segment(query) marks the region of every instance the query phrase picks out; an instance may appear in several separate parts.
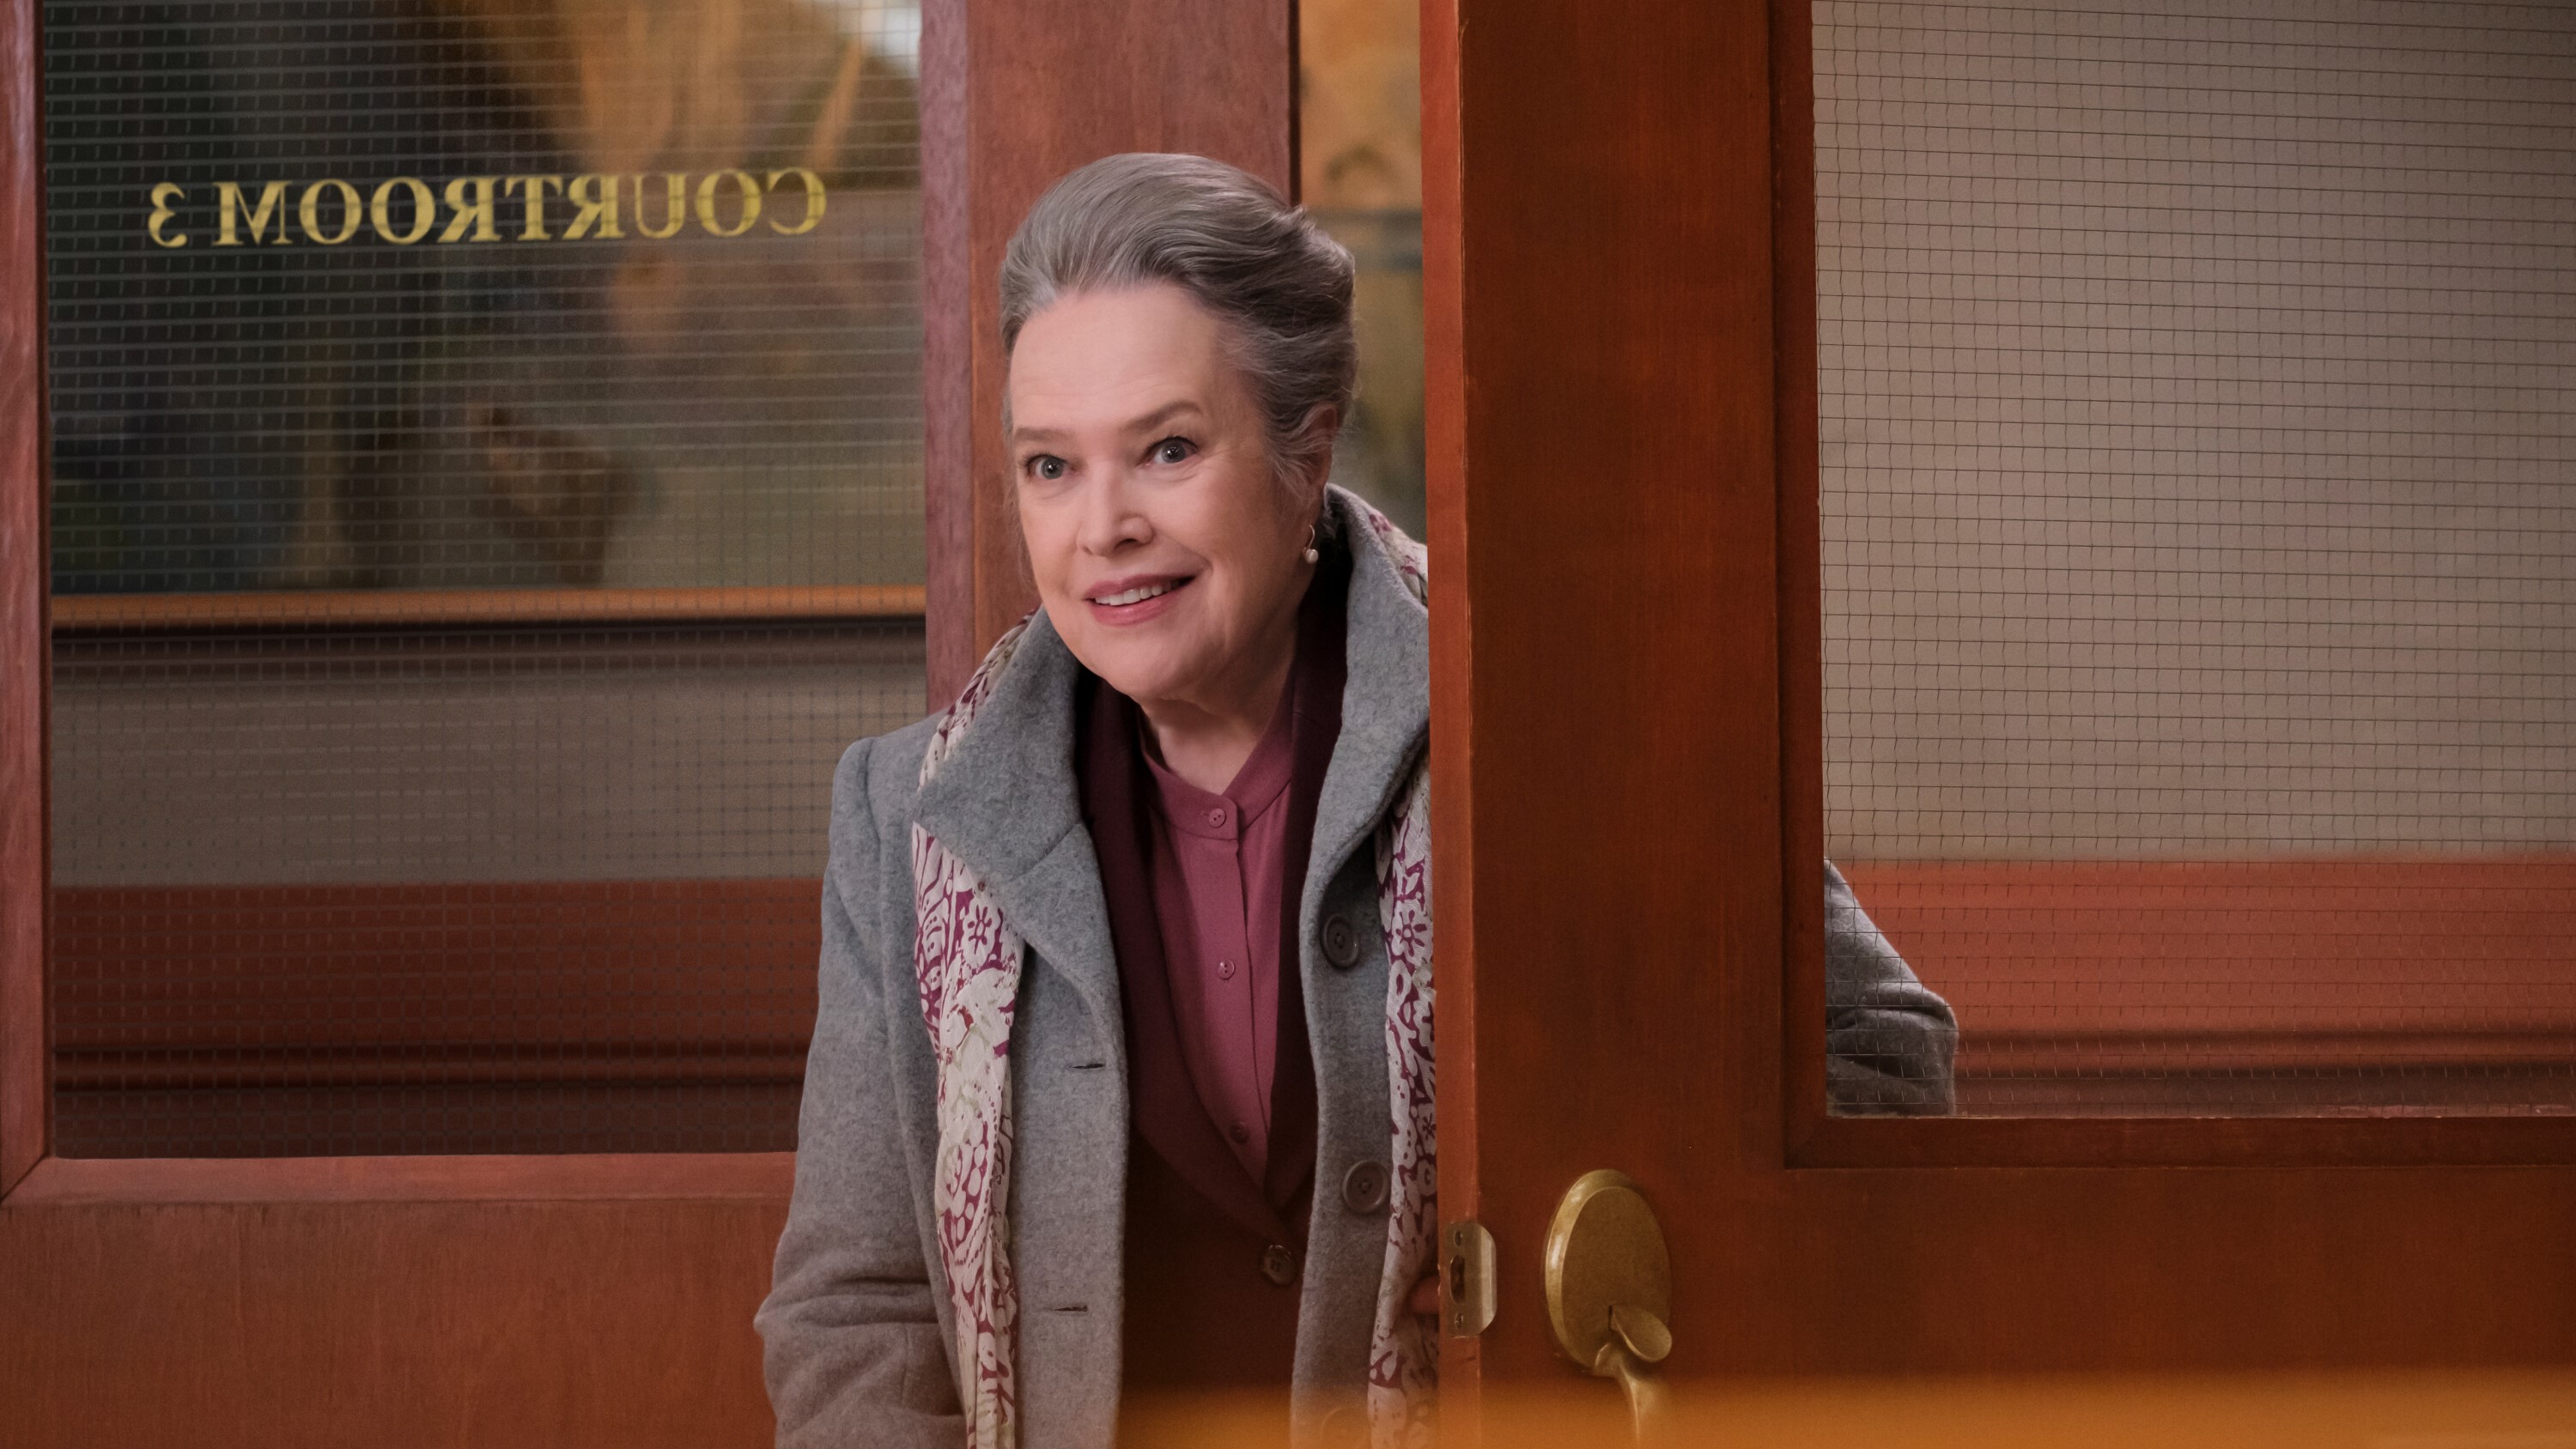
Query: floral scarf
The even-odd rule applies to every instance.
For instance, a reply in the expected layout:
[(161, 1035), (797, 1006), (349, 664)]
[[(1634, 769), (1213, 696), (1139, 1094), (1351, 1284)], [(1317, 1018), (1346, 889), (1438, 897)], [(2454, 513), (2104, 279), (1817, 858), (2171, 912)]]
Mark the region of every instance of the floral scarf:
[[(939, 1247), (950, 1298), (969, 1449), (1016, 1449), (1015, 1328), (1018, 1308), (1007, 1217), (1012, 1139), (1008, 1051), (1026, 945), (967, 866), (916, 823), (910, 835), (917, 929), (915, 961), (920, 1003), (937, 1062), (937, 1140), (933, 1193)], [(1407, 1449), (1428, 1442), (1436, 1363), (1432, 1324), (1407, 1306), (1414, 1284), (1430, 1269), (1436, 1218), (1428, 759), (1416, 767), (1398, 803), (1374, 835), (1380, 918), (1389, 965), (1386, 1010), (1392, 1161), (1388, 1239), (1372, 1334), (1368, 1402), (1374, 1449)], [(920, 777), (926, 786), (963, 739), (1014, 656), (1028, 624), (1024, 621), (996, 642), (929, 742)], [(1340, 494), (1418, 602), (1427, 603), (1427, 554), (1365, 503)]]

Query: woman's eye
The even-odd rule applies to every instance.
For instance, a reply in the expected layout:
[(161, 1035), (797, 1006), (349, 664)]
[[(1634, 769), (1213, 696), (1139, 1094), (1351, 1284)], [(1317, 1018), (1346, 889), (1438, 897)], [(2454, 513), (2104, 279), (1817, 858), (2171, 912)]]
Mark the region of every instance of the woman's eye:
[(1164, 464), (1177, 464), (1185, 461), (1194, 453), (1194, 445), (1186, 439), (1175, 436), (1162, 440), (1154, 445), (1151, 454), (1153, 461)]
[(1059, 481), (1067, 475), (1068, 467), (1064, 459), (1054, 455), (1038, 455), (1028, 460), (1024, 467), (1030, 477), (1043, 481)]

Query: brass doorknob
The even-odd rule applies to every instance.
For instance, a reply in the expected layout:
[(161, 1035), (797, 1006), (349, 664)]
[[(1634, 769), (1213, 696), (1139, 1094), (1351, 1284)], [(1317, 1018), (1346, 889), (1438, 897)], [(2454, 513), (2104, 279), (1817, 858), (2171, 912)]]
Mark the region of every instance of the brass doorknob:
[(1619, 1172), (1605, 1169), (1587, 1173), (1561, 1199), (1546, 1241), (1546, 1298), (1551, 1327), (1560, 1349), (1590, 1373), (1619, 1382), (1627, 1399), (1637, 1444), (1659, 1443), (1670, 1427), (1666, 1387), (1653, 1368), (1670, 1354), (1670, 1263), (1660, 1225), (1637, 1184)]

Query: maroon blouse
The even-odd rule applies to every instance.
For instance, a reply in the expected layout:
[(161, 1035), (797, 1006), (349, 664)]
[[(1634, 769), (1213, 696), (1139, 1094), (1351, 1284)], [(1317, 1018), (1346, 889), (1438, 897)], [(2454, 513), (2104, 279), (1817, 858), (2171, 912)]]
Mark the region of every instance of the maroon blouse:
[(1278, 712), (1250, 759), (1224, 792), (1203, 792), (1167, 772), (1146, 748), (1141, 713), (1131, 701), (1086, 672), (1077, 701), (1077, 762), (1085, 815), (1099, 860), (1121, 980), (1130, 1071), (1131, 1140), (1126, 1241), (1125, 1381), (1130, 1388), (1286, 1387), (1292, 1368), (1304, 1230), (1314, 1164), (1316, 1099), (1299, 979), (1296, 929), (1318, 799), (1340, 726), (1348, 559), (1328, 553), (1300, 607), (1297, 656)]
[(1295, 906), (1283, 899), (1293, 752), (1294, 680), (1256, 748), (1223, 793), (1203, 791), (1167, 769), (1147, 738), (1141, 741), (1151, 787), (1147, 854), (1166, 979), (1182, 1055), (1201, 1107), (1227, 1138), (1239, 1163), (1255, 1182), (1267, 1176), (1279, 1029), (1281, 917)]

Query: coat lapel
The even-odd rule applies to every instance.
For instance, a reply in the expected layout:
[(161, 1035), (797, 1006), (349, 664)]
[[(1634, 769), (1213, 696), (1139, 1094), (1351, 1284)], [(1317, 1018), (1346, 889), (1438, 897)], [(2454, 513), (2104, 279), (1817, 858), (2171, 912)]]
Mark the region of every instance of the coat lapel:
[(1047, 967), (1068, 976), (1101, 1021), (1120, 1021), (1116, 963), (1096, 859), (1081, 821), (1073, 759), (1076, 662), (1043, 612), (1034, 616), (1009, 666), (963, 740), (918, 797), (916, 820), (981, 879), (997, 906)]

